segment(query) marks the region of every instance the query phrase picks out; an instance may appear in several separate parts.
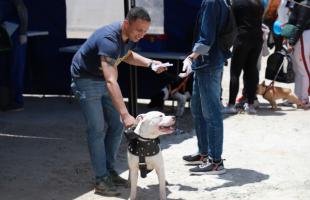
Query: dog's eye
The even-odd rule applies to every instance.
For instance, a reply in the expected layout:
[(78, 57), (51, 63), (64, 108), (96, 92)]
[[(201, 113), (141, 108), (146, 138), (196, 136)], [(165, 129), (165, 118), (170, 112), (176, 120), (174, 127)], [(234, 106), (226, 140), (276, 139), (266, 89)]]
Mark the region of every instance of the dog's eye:
[(161, 117), (163, 117), (163, 115), (158, 116)]

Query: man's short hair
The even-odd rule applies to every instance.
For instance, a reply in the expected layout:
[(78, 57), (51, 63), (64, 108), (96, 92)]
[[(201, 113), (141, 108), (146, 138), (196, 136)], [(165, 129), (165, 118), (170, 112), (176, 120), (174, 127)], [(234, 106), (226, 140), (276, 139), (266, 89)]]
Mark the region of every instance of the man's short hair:
[(146, 10), (144, 8), (140, 7), (135, 7), (131, 9), (130, 10), (127, 15), (126, 18), (129, 22), (132, 22), (138, 20), (136, 19), (141, 19), (146, 21), (151, 22), (151, 20), (150, 16)]

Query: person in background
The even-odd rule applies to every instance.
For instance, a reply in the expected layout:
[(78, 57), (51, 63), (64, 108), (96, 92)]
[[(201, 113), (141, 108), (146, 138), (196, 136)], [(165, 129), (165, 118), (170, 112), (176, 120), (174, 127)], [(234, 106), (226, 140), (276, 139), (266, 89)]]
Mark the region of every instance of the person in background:
[(288, 46), (288, 51), (293, 53), (292, 54), (293, 67), (295, 74), (295, 93), (298, 97), (303, 103), (302, 108), (310, 108), (309, 98), (310, 92), (310, 31), (310, 1), (308, 0), (302, 1), (298, 0), (295, 4), (291, 14), (289, 18), (288, 24), (294, 26), (295, 28), (289, 36), (284, 43)]
[(136, 123), (135, 118), (130, 115), (123, 100), (123, 97), (117, 80), (118, 76), (118, 71), (117, 67), (120, 62), (125, 62), (131, 65), (147, 67), (156, 72), (160, 73), (168, 69), (162, 66), (160, 61), (157, 61), (146, 58), (132, 51), (140, 39), (144, 37), (150, 26), (151, 20), (147, 11), (143, 8), (139, 7), (135, 7), (130, 10), (127, 15), (125, 20), (121, 22), (116, 22), (102, 27), (97, 30), (90, 36), (73, 57), (71, 67), (72, 83), (71, 87), (80, 104), (84, 116), (87, 124), (87, 138), (90, 156), (96, 179), (95, 192), (105, 196), (118, 196), (120, 193), (116, 190), (116, 186), (128, 186), (128, 182), (119, 176), (115, 170), (115, 162), (124, 127), (128, 128)]
[(239, 113), (235, 106), (236, 100), (237, 95), (239, 90), (239, 78), (243, 69), (244, 83), (245, 92), (247, 99), (247, 103), (245, 103), (243, 108), (246, 113), (251, 114), (256, 114), (256, 110), (254, 106), (254, 101), (256, 98), (256, 90), (259, 80), (259, 76), (257, 66), (258, 59), (261, 52), (263, 40), (262, 25), (262, 19), (264, 11), (264, 8), (262, 0), (233, 0), (232, 6), (235, 16), (238, 29), (238, 34), (233, 46), (233, 53), (231, 63), (230, 75), (229, 98), (228, 106), (223, 109), (223, 113), (228, 114), (234, 114)]
[(275, 21), (271, 30), (273, 30), (272, 33), (274, 39), (275, 45), (275, 47), (274, 52), (281, 51), (282, 47), (283, 40), (284, 38), (280, 35), (282, 34), (274, 31), (276, 29), (275, 26), (277, 23), (282, 27), (287, 23), (290, 15), (290, 1), (286, 0), (281, 0), (281, 1), (277, 10), (277, 17)]
[(11, 50), (7, 53), (0, 53), (0, 86), (2, 90), (6, 89), (7, 93), (1, 92), (1, 94), (8, 97), (0, 97), (8, 99), (6, 105), (2, 105), (0, 109), (3, 111), (18, 111), (23, 109), (24, 105), (23, 95), (24, 85), (24, 77), (26, 54), (27, 35), (26, 35), (28, 24), (28, 12), (23, 0), (0, 0), (0, 25), (5, 28), (11, 40)]
[(229, 56), (229, 52), (223, 51), (220, 46), (219, 41), (219, 36), (229, 18), (229, 8), (226, 0), (217, 0), (215, 1), (203, 0), (198, 15), (197, 25), (194, 34), (194, 43), (191, 54), (183, 61), (183, 72), (179, 75), (182, 77), (188, 76), (192, 71), (194, 72), (191, 105), (191, 111), (193, 116), (194, 124), (198, 142), (198, 153), (183, 156), (183, 160), (192, 164), (201, 164), (190, 169), (190, 173), (215, 174), (222, 174), (226, 172), (224, 166), (222, 157), (223, 145), (223, 119), (221, 111), (220, 92), (221, 94), (221, 75), (223, 71), (223, 67), (224, 63)]

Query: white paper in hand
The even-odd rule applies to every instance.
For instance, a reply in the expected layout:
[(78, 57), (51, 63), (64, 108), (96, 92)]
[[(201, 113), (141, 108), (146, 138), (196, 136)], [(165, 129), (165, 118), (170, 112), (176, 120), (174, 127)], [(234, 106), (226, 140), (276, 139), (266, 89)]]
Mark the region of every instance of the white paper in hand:
[(156, 72), (158, 69), (158, 68), (163, 67), (169, 67), (174, 65), (168, 62), (167, 63), (157, 64), (152, 64), (151, 69), (152, 67), (152, 70)]

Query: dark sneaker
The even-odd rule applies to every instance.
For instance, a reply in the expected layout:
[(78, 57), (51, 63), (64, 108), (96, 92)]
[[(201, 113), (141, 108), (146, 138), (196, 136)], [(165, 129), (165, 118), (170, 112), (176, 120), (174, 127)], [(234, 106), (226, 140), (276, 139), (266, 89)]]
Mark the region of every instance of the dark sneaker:
[(191, 164), (203, 164), (203, 163), (207, 162), (208, 158), (208, 156), (207, 155), (203, 155), (199, 153), (196, 154), (183, 156), (183, 159), (186, 163)]
[(201, 174), (216, 175), (224, 174), (226, 171), (224, 167), (223, 160), (220, 160), (222, 161), (216, 163), (211, 160), (198, 166), (190, 169), (190, 172), (197, 174)]
[(244, 104), (247, 102), (247, 98), (246, 97), (242, 95), (242, 96), (236, 99), (235, 108), (239, 110), (243, 109), (244, 108)]
[(104, 196), (119, 196), (120, 194), (120, 193), (116, 191), (116, 188), (112, 181), (110, 177), (105, 177), (100, 180), (102, 181), (97, 182), (95, 186), (95, 193)]
[(245, 103), (244, 105), (244, 109), (245, 113), (250, 114), (256, 114), (257, 112), (253, 104), (251, 104)]
[(238, 112), (238, 111), (235, 106), (236, 105), (227, 105), (227, 107), (225, 107), (222, 109), (222, 113), (225, 114), (237, 114)]
[(119, 176), (117, 172), (115, 170), (111, 170), (113, 171), (110, 171), (110, 175), (111, 179), (115, 186), (120, 186), (129, 187), (129, 183), (128, 180), (125, 179)]

